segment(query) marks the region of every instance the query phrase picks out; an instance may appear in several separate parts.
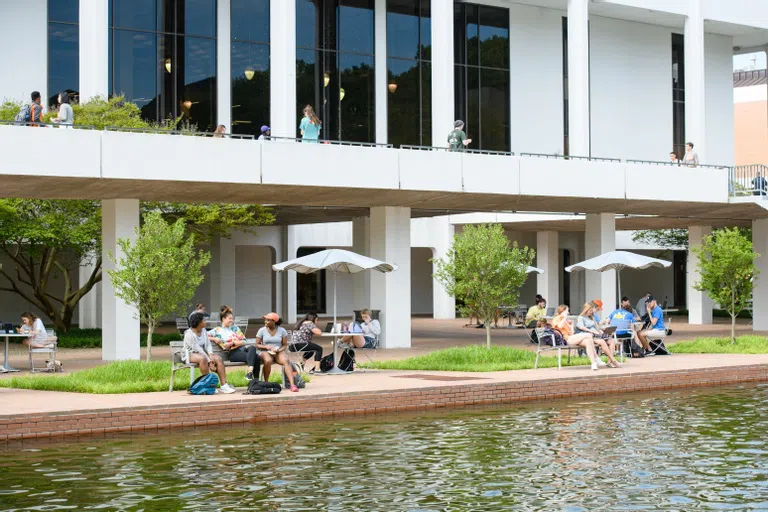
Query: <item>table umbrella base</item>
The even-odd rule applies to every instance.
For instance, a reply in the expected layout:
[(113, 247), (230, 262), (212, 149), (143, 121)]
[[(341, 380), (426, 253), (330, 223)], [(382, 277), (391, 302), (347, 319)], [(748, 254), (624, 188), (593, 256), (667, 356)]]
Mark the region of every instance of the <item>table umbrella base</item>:
[(317, 372), (312, 375), (344, 375), (352, 373), (353, 372), (342, 370), (336, 367), (333, 368), (325, 372)]

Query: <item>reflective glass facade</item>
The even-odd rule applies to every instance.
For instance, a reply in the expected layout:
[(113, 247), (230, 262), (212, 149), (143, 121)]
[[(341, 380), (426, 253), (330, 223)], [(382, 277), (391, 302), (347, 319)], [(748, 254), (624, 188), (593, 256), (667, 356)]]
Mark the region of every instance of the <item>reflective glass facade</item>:
[(388, 142), (398, 146), (403, 144), (431, 146), (431, 33), (430, 0), (387, 0), (387, 84), (388, 106)]
[(473, 141), (469, 149), (510, 151), (510, 124), (509, 11), (503, 8), (457, 3), (454, 9), (454, 35), (456, 117), (464, 121), (467, 134)]
[[(48, 99), (42, 98), (46, 106), (57, 105), (58, 92), (67, 91), (74, 103), (78, 100), (79, 88), (79, 0), (48, 0), (48, 81), (47, 85)], [(25, 101), (29, 100), (28, 96)]]
[(308, 104), (312, 105), (322, 122), (321, 139), (371, 142), (375, 141), (374, 33), (374, 0), (296, 0), (297, 84), (297, 113), (296, 126), (298, 127), (303, 107)]
[(197, 126), (199, 131), (214, 131), (216, 123), (216, 0), (110, 0), (110, 90), (113, 95), (125, 94), (126, 99), (137, 104), (145, 118), (154, 121), (180, 118), (184, 124)]
[(672, 33), (672, 80), (673, 102), (673, 149), (676, 153), (678, 158), (682, 159), (685, 153), (685, 74), (684, 51), (684, 35)]
[(231, 0), (231, 33), (232, 41), (231, 54), (232, 120), (232, 133), (259, 135), (261, 125), (270, 125), (270, 21), (269, 0)]

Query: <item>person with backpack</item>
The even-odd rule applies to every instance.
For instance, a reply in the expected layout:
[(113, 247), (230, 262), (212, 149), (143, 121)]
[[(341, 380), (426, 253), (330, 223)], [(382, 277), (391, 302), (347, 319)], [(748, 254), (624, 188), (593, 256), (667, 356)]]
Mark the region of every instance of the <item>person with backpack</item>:
[(205, 320), (202, 313), (196, 312), (189, 315), (189, 329), (185, 332), (184, 339), (184, 350), (182, 357), (185, 363), (197, 363), (203, 376), (212, 371), (217, 374), (221, 383), (220, 392), (229, 394), (235, 392), (235, 388), (226, 383), (226, 371), (222, 357), (218, 354), (213, 354), (211, 343), (205, 328)]
[(37, 91), (33, 91), (31, 94), (31, 103), (23, 105), (20, 110), (15, 119), (17, 123), (22, 124), (29, 123), (30, 126), (38, 126), (38, 123), (42, 123), (42, 114), (43, 108), (41, 104), (41, 94)]
[(447, 137), (447, 142), (448, 142), (450, 151), (463, 151), (472, 141), (472, 139), (467, 138), (466, 134), (463, 130), (464, 126), (464, 122), (458, 119), (454, 124), (454, 128)]

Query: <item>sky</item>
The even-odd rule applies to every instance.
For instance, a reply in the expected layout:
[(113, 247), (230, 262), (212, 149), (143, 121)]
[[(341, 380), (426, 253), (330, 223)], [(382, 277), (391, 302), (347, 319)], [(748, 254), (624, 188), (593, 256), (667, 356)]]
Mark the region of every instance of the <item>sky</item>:
[(741, 70), (746, 70), (757, 69), (759, 70), (767, 68), (766, 61), (766, 52), (758, 52), (749, 54), (737, 55), (733, 56), (733, 67), (734, 71)]

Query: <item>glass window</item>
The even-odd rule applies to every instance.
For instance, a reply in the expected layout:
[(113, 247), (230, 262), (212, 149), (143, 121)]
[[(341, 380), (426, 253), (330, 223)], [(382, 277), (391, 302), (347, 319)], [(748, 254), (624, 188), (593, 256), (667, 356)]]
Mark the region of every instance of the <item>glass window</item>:
[(510, 132), (509, 121), (510, 117), (509, 106), (509, 72), (505, 70), (480, 69), (480, 138), (483, 145), (483, 149), (501, 151), (509, 150), (509, 136)]
[(156, 106), (156, 76), (157, 72), (156, 61), (156, 35), (152, 33), (116, 30), (113, 37), (113, 57), (115, 64), (113, 68), (113, 93), (118, 95), (123, 94), (127, 100), (136, 104), (139, 108), (143, 109), (152, 103), (148, 110), (153, 111), (152, 118), (157, 117), (155, 112)]
[(685, 152), (685, 73), (684, 50), (684, 37), (680, 34), (672, 34), (672, 81), (673, 103), (673, 149), (681, 159)]
[(318, 10), (313, 0), (297, 0), (296, 5), (296, 11), (297, 25), (296, 30), (297, 44), (297, 48), (305, 48), (312, 49), (321, 47), (320, 41), (317, 32), (317, 23), (319, 16)]
[(179, 96), (179, 103), (177, 107), (181, 113), (184, 121), (196, 126), (201, 131), (214, 131), (216, 126), (215, 112), (216, 98), (216, 70), (215, 41), (208, 39), (184, 37), (184, 68), (183, 87)]
[(419, 58), (419, 42), (420, 38), (419, 29), (420, 22), (419, 13), (419, 7), (409, 0), (389, 0), (387, 4), (387, 56), (411, 59)]
[(57, 23), (48, 23), (48, 94), (47, 105), (57, 105), (58, 92), (65, 91), (73, 96), (72, 100), (77, 100), (79, 88), (79, 30), (77, 25)]
[(216, 29), (216, 5), (215, 0), (177, 0), (184, 5), (183, 10), (177, 6), (177, 15), (183, 18), (177, 22), (176, 32), (191, 35), (209, 37), (215, 37)]
[(154, 31), (156, 28), (156, 0), (112, 0), (112, 23), (114, 27), (123, 28)]
[(234, 42), (232, 48), (232, 133), (260, 135), (260, 126), (270, 124), (270, 58), (268, 45)]
[(341, 92), (339, 99), (339, 122), (341, 129), (340, 139), (349, 141), (364, 142), (375, 140), (375, 96), (374, 73), (374, 57), (339, 53)]
[(48, 0), (48, 22), (60, 22), (77, 24), (79, 19), (79, 0)]
[[(421, 88), (421, 73), (419, 62), (414, 60), (390, 59), (388, 61), (388, 84), (390, 88), (388, 94), (388, 142), (396, 146), (404, 144), (421, 145), (421, 103), (422, 99)], [(391, 88), (392, 84), (396, 86), (394, 93)]]
[(479, 18), (480, 22), (479, 29), (480, 53), (480, 66), (504, 69), (509, 69), (509, 16), (499, 16), (499, 9), (481, 6), (479, 6)]
[(372, 55), (374, 51), (374, 5), (372, 0), (344, 0), (338, 8), (338, 31), (339, 45), (338, 50), (348, 52)]
[[(297, 274), (297, 313), (304, 314), (311, 311), (317, 313), (326, 311), (326, 270), (321, 271), (309, 274)], [(324, 248), (310, 248), (302, 247), (297, 250), (297, 257), (304, 257), (324, 250)]]
[(244, 41), (259, 42), (268, 44), (270, 41), (270, 21), (269, 0), (231, 0), (231, 17), (232, 23), (231, 27), (232, 39), (235, 41)]
[(421, 133), (422, 137), (421, 141), (421, 145), (427, 146), (431, 146), (432, 142), (431, 91), (431, 63), (422, 60), (421, 67), (421, 75), (422, 95), (421, 112), (422, 128)]

